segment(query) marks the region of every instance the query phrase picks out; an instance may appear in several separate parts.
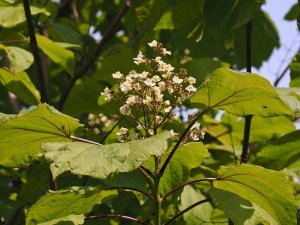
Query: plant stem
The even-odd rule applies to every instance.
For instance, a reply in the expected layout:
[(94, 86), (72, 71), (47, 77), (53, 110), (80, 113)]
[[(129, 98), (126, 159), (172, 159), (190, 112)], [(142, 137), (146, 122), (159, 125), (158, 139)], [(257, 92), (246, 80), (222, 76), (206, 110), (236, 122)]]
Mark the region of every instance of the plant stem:
[(121, 219), (133, 222), (144, 225), (148, 225), (147, 224), (140, 220), (135, 218), (123, 215), (108, 214), (106, 215), (99, 215), (89, 216), (85, 217), (85, 220), (91, 220), (105, 218), (112, 218)]
[(100, 143), (89, 140), (82, 138), (81, 138), (74, 136), (70, 136), (71, 139), (75, 141), (83, 142), (95, 145), (102, 146), (102, 144), (100, 144)]
[[(245, 121), (244, 131), (243, 146), (241, 157), (241, 163), (247, 163), (249, 152), (248, 150), (249, 146), (249, 140), (251, 124), (252, 115), (248, 115), (250, 116), (246, 116)], [(251, 72), (251, 65), (252, 67), (251, 58), (251, 41), (252, 25), (252, 21), (249, 21), (246, 26), (246, 66), (247, 72)]]
[(207, 199), (205, 199), (197, 202), (188, 207), (177, 214), (165, 223), (164, 225), (167, 225), (171, 223), (179, 217), (181, 216), (188, 211), (195, 207), (199, 205), (210, 201), (211, 199), (209, 198)]
[(34, 58), (38, 76), (40, 86), (41, 96), (41, 102), (47, 102), (47, 91), (46, 78), (43, 70), (42, 63), (40, 58), (38, 46), (37, 42), (33, 25), (31, 13), (30, 9), (30, 5), (28, 0), (23, 0), (23, 4), (25, 13), (28, 30), (28, 32), (30, 39), (30, 44)]
[(96, 60), (101, 53), (103, 49), (103, 48), (106, 44), (113, 36), (115, 34), (116, 30), (120, 23), (122, 18), (123, 18), (131, 6), (131, 0), (125, 0), (124, 6), (122, 8), (119, 13), (114, 19), (110, 25), (108, 29), (104, 34), (101, 40), (97, 46), (92, 54), (86, 59), (79, 62), (75, 71), (75, 73), (67, 85), (60, 98), (57, 106), (58, 110), (62, 110), (64, 106), (65, 102), (77, 80), (83, 76), (93, 65)]
[(155, 225), (161, 225), (161, 217), (160, 213), (161, 209), (161, 199), (159, 195), (159, 184), (160, 180), (159, 169), (159, 161), (158, 157), (155, 157), (155, 168), (154, 183), (155, 196), (153, 196), (154, 201), (155, 213)]
[(178, 190), (186, 186), (187, 185), (199, 182), (206, 181), (213, 181), (218, 179), (216, 178), (203, 178), (199, 179), (186, 182), (180, 185), (179, 185), (163, 196), (162, 196), (161, 200), (165, 199), (166, 198), (170, 195), (177, 191)]
[(211, 108), (212, 107), (208, 107), (198, 114), (198, 115), (188, 126), (181, 135), (179, 139), (174, 147), (168, 156), (166, 160), (162, 166), (159, 172), (159, 175), (160, 177), (163, 176), (165, 170), (169, 162), (184, 139), (188, 133), (190, 129), (198, 119), (208, 112)]

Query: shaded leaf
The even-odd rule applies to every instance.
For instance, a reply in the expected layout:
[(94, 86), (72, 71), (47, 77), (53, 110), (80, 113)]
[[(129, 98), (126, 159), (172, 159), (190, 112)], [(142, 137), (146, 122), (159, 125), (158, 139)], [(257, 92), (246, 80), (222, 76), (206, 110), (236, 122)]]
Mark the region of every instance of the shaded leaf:
[(297, 3), (293, 5), (285, 16), (284, 19), (288, 20), (290, 21), (295, 20), (297, 19), (300, 12), (299, 6)]
[(298, 161), (299, 161), (300, 153), (300, 131), (298, 130), (287, 134), (264, 147), (258, 152), (256, 162), (257, 163), (271, 169), (277, 170), (281, 170), (285, 168)]
[(52, 60), (59, 65), (65, 69), (69, 74), (73, 75), (75, 67), (75, 57), (73, 52), (64, 48), (59, 44), (57, 44), (51, 40), (44, 36), (43, 36), (36, 34), (36, 36), (39, 48)]
[(292, 60), (292, 61), (289, 67), (290, 67), (290, 80), (291, 78), (290, 85), (292, 87), (300, 87), (300, 54), (298, 53), (297, 53)]
[(84, 222), (84, 215), (70, 215), (65, 217), (64, 217), (41, 223), (38, 224), (41, 225), (53, 225), (57, 224), (60, 225), (82, 225)]
[[(197, 206), (193, 208), (184, 214), (183, 213), (183, 217), (186, 223), (186, 225), (199, 225), (211, 223), (211, 219), (213, 211), (213, 209), (210, 203), (205, 203)], [(192, 186), (186, 185), (188, 186), (185, 186), (183, 191), (181, 195), (181, 202), (180, 206), (181, 210), (183, 210), (188, 207), (197, 202), (205, 199), (206, 197), (202, 195), (201, 191), (195, 190)]]
[(190, 99), (192, 103), (196, 103), (196, 105), (203, 104), (209, 108), (216, 108), (227, 111), (239, 116), (256, 115), (263, 117), (269, 117), (281, 115), (291, 115), (293, 114), (289, 108), (281, 101), (276, 92), (267, 79), (255, 74), (237, 72), (224, 68), (215, 70), (210, 79), (204, 83), (204, 86), (199, 89)]
[(40, 198), (28, 211), (26, 219), (26, 225), (30, 225), (39, 224), (45, 222), (51, 223), (50, 221), (73, 215), (78, 215), (85, 214), (91, 211), (96, 204), (100, 204), (104, 202), (109, 200), (117, 195), (117, 191), (113, 190), (103, 190), (99, 188), (91, 187), (74, 187), (62, 190), (48, 193)]
[[(243, 164), (239, 166), (230, 168), (222, 167), (218, 172), (218, 179), (213, 182), (213, 187), (212, 192), (215, 192), (212, 195), (219, 204), (225, 197), (224, 191), (227, 192), (232, 193), (238, 196), (226, 196), (230, 199), (234, 199), (235, 202), (241, 201), (241, 198), (247, 201), (242, 201), (242, 209), (240, 205), (235, 206), (234, 204), (226, 204), (218, 205), (226, 212), (233, 209), (236, 210), (240, 209), (245, 210), (244, 208), (250, 208), (249, 210), (257, 209), (257, 206), (263, 210), (258, 213), (266, 218), (266, 214), (273, 219), (267, 220), (271, 225), (275, 220), (275, 224), (296, 224), (296, 215), (297, 209), (294, 195), (293, 194), (293, 189), (289, 185), (285, 176), (283, 173), (265, 169), (261, 167), (257, 166)], [(249, 212), (238, 214), (240, 216), (244, 215), (244, 217), (238, 219), (240, 220), (232, 221), (237, 224), (243, 224), (249, 217)], [(214, 188), (223, 190), (223, 194), (217, 193), (215, 191)], [(231, 219), (235, 220), (237, 218), (232, 216)], [(243, 208), (243, 204), (247, 205)]]
[(161, 156), (168, 148), (170, 144), (170, 136), (169, 132), (165, 132), (146, 139), (123, 143), (112, 144), (100, 146), (96, 146), (91, 144), (75, 142), (71, 143), (47, 143), (43, 145), (44, 157), (51, 162), (50, 168), (54, 177), (55, 177), (69, 170), (72, 173), (80, 175), (87, 175), (96, 178), (105, 179), (111, 174), (119, 172), (129, 172), (139, 167), (144, 161), (148, 160), (150, 156)]
[[(0, 26), (7, 28), (13, 27), (17, 25), (26, 21), (23, 4), (19, 4), (17, 5), (5, 6), (1, 6), (0, 9)], [(30, 7), (31, 13), (32, 15), (36, 15), (41, 13), (48, 16), (51, 14), (44, 8), (40, 8), (32, 6)]]
[(28, 165), (33, 158), (40, 152), (41, 144), (45, 142), (62, 141), (71, 141), (70, 136), (73, 131), (80, 126), (78, 120), (67, 116), (63, 114), (46, 104), (42, 104), (27, 110), (23, 111), (18, 115), (10, 116), (0, 123), (0, 165), (3, 165), (7, 167), (18, 167)]
[(293, 114), (294, 115), (298, 115), (300, 111), (300, 88), (295, 88), (276, 88), (276, 90), (279, 96), (284, 103), (292, 110)]
[(40, 94), (39, 92), (31, 81), (26, 72), (21, 72), (13, 74), (8, 71), (4, 69), (0, 68), (0, 81), (7, 89), (13, 93), (24, 102), (30, 105), (40, 104)]
[(161, 179), (160, 180), (160, 184), (159, 189), (162, 194), (164, 194), (170, 191), (175, 187), (180, 184), (186, 181), (192, 168), (195, 168), (199, 166), (205, 157), (211, 156), (207, 149), (202, 142), (192, 142), (184, 145), (177, 149), (166, 169)]

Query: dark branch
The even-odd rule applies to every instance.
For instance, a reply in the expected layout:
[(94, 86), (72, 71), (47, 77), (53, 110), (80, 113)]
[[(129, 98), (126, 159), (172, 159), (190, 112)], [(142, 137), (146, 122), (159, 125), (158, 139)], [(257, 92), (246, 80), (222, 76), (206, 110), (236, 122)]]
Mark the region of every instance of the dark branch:
[[(243, 146), (241, 157), (241, 163), (246, 163), (248, 159), (249, 151), (248, 152), (249, 144), (249, 140), (251, 124), (252, 116), (250, 115), (248, 116), (246, 116), (245, 121), (244, 131)], [(252, 28), (252, 21), (249, 21), (246, 26), (246, 66), (247, 72), (251, 72), (252, 63), (251, 60), (251, 51), (252, 45), (251, 47), (252, 42), (251, 38)]]
[(106, 215), (97, 215), (85, 217), (85, 220), (91, 220), (98, 219), (109, 218), (120, 219), (129, 221), (144, 225), (148, 225), (147, 224), (140, 220), (135, 218), (123, 215), (116, 215), (112, 214), (108, 214)]
[(178, 190), (186, 186), (187, 185), (199, 182), (206, 181), (213, 181), (218, 179), (216, 178), (201, 178), (203, 179), (199, 179), (186, 182), (176, 187), (172, 190), (163, 196), (161, 199), (162, 200), (166, 198), (170, 195), (174, 193)]
[(212, 108), (209, 107), (207, 108), (206, 108), (192, 121), (181, 135), (179, 139), (174, 147), (168, 156), (166, 160), (162, 166), (159, 172), (159, 173), (160, 178), (163, 174), (168, 164), (171, 159), (182, 142), (188, 133), (190, 129), (198, 119), (206, 113)]
[(288, 64), (279, 77), (275, 80), (274, 85), (276, 87), (285, 75), (289, 69), (289, 66), (291, 65)]
[(125, 4), (124, 5), (117, 16), (114, 19), (111, 24), (94, 51), (90, 56), (89, 58), (78, 63), (77, 66), (74, 76), (71, 79), (69, 83), (66, 88), (62, 94), (60, 99), (58, 103), (58, 109), (61, 110), (63, 109), (65, 102), (77, 80), (83, 76), (93, 65), (97, 58), (98, 58), (107, 42), (113, 37), (116, 31), (116, 30), (120, 23), (122, 18), (123, 18), (129, 9), (131, 5), (131, 0), (125, 0)]
[(39, 80), (41, 95), (41, 102), (47, 102), (47, 92), (46, 77), (45, 77), (39, 53), (38, 45), (37, 42), (33, 25), (32, 19), (29, 2), (28, 0), (23, 0), (23, 4), (26, 18), (28, 30), (28, 32), (30, 39), (30, 44), (34, 58)]
[(179, 217), (181, 216), (188, 211), (195, 207), (199, 205), (210, 201), (211, 199), (209, 198), (207, 199), (205, 199), (197, 202), (188, 207), (177, 214), (164, 224), (164, 225), (168, 225), (169, 224), (175, 220)]

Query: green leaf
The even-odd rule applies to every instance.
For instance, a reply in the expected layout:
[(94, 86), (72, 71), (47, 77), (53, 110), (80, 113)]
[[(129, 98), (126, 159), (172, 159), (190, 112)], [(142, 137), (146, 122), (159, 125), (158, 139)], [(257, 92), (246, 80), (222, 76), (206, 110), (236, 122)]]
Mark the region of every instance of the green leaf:
[[(218, 172), (218, 176), (217, 180), (213, 181), (212, 196), (220, 208), (226, 212), (234, 210), (239, 217), (235, 216), (229, 215), (235, 224), (242, 224), (249, 219), (249, 212), (242, 212), (246, 210), (257, 210), (258, 206), (260, 211), (258, 214), (263, 215), (264, 218), (269, 217), (273, 218), (267, 221), (271, 224), (296, 224), (296, 215), (297, 209), (294, 195), (293, 194), (293, 189), (289, 185), (285, 176), (283, 173), (265, 169), (261, 167), (257, 166), (242, 164), (242, 165), (230, 168), (222, 167)], [(225, 199), (228, 203), (228, 199), (233, 201), (229, 204), (224, 204)], [(232, 202), (239, 202), (242, 204), (233, 204)], [(217, 193), (215, 189), (221, 189), (222, 193), (217, 190)]]
[(294, 116), (295, 115), (299, 115), (300, 109), (300, 88), (295, 88), (295, 87), (293, 88), (276, 88), (277, 93), (282, 101), (292, 110)]
[(73, 52), (62, 47), (46, 37), (41, 35), (36, 34), (36, 36), (39, 48), (52, 60), (56, 63), (62, 67), (71, 75), (73, 75), (75, 67), (75, 57)]
[[(19, 5), (5, 6), (0, 7), (0, 26), (7, 28), (13, 27), (17, 25), (26, 21), (23, 4), (17, 4)], [(51, 15), (50, 14), (45, 8), (40, 8), (32, 6), (30, 7), (31, 13), (32, 15), (36, 15), (41, 13), (47, 16)]]
[(204, 83), (204, 86), (199, 89), (190, 99), (192, 103), (196, 103), (196, 105), (203, 104), (209, 108), (215, 108), (227, 111), (239, 116), (256, 115), (263, 117), (269, 117), (281, 115), (292, 115), (292, 111), (284, 104), (278, 96), (274, 88), (270, 84), (268, 80), (256, 74), (236, 72), (225, 68), (221, 68), (216, 70), (215, 70), (210, 79)]
[(17, 73), (25, 70), (29, 68), (33, 62), (33, 57), (31, 53), (21, 48), (16, 47), (12, 46), (5, 46), (0, 44), (0, 49), (3, 49), (7, 54), (7, 55), (9, 62), (9, 66), (10, 70), (14, 73)]
[(297, 19), (300, 12), (299, 6), (297, 3), (295, 4), (290, 8), (289, 12), (285, 15), (284, 19), (288, 20), (289, 21), (295, 20)]
[(19, 167), (28, 165), (33, 158), (40, 152), (41, 144), (45, 142), (71, 141), (70, 136), (73, 131), (80, 126), (79, 121), (63, 114), (46, 104), (42, 104), (27, 110), (23, 111), (18, 115), (8, 117), (8, 118), (0, 123), (0, 165), (3, 165), (7, 167)]
[[(213, 209), (210, 203), (205, 203), (197, 206), (193, 208), (184, 214), (183, 213), (183, 217), (186, 223), (186, 225), (198, 225), (207, 224), (211, 223), (211, 218), (213, 211)], [(192, 187), (192, 186), (189, 185), (185, 186), (183, 191), (181, 195), (181, 202), (180, 206), (181, 210), (183, 210), (195, 203), (199, 201), (204, 200), (205, 198), (200, 191), (196, 190)]]
[(298, 52), (293, 58), (291, 63), (290, 66), (290, 79), (291, 77), (290, 86), (293, 87), (300, 87), (300, 55)]
[(300, 151), (299, 152), (300, 141), (299, 137), (300, 133), (300, 131), (298, 130), (287, 134), (264, 147), (263, 147), (257, 155), (256, 163), (257, 163), (271, 169), (277, 170), (281, 170), (285, 168), (298, 161), (299, 161)]
[(76, 44), (82, 44), (80, 34), (74, 30), (74, 29), (69, 26), (65, 25), (61, 23), (54, 22), (50, 22), (49, 31), (49, 32), (51, 36), (54, 40), (64, 42)]
[(170, 144), (170, 132), (165, 132), (149, 138), (125, 143), (121, 143), (98, 146), (86, 143), (75, 142), (71, 143), (49, 143), (43, 144), (44, 155), (47, 160), (51, 161), (50, 168), (55, 179), (59, 175), (67, 171), (69, 171), (74, 174), (91, 176), (91, 177), (103, 179), (114, 173), (121, 172), (129, 172), (139, 167), (144, 161), (148, 160), (150, 156), (161, 156), (168, 148)]
[(258, 224), (279, 225), (271, 216), (267, 214), (265, 210), (258, 206), (258, 205), (240, 197), (240, 196), (230, 192), (222, 190), (223, 189), (212, 188), (209, 193), (212, 198), (213, 198), (215, 203), (217, 207), (223, 210), (233, 222), (237, 225), (251, 225)]
[(56, 224), (63, 225), (82, 225), (84, 222), (84, 215), (69, 215), (58, 219), (56, 219), (49, 221), (37, 224), (40, 225), (52, 225)]
[(159, 191), (164, 194), (170, 191), (175, 187), (180, 184), (186, 181), (190, 173), (191, 169), (198, 167), (201, 163), (203, 159), (210, 156), (210, 154), (207, 149), (202, 142), (192, 142), (184, 145), (177, 149), (166, 169), (160, 181)]
[(26, 72), (21, 72), (13, 74), (8, 71), (4, 69), (0, 68), (0, 81), (7, 89), (13, 93), (25, 103), (32, 105), (39, 104), (40, 102), (40, 96), (39, 92), (31, 81)]
[(85, 214), (91, 211), (96, 204), (100, 204), (109, 200), (117, 195), (117, 191), (113, 190), (102, 190), (101, 188), (89, 187), (73, 187), (71, 188), (62, 190), (48, 193), (40, 198), (28, 211), (26, 219), (26, 225), (30, 225), (39, 224), (45, 222), (50, 223), (51, 220), (59, 219), (65, 217), (73, 215), (78, 215)]

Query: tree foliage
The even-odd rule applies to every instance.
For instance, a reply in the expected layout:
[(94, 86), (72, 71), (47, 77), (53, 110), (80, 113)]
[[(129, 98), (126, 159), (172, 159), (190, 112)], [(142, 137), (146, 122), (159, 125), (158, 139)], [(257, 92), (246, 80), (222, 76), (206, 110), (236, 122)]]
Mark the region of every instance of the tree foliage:
[[(280, 88), (276, 87), (283, 75), (272, 85), (268, 80), (257, 74), (251, 73), (251, 67), (259, 68), (270, 57), (273, 50), (280, 46), (278, 31), (267, 13), (262, 10), (263, 0), (121, 0), (109, 1), (99, 0), (87, 1), (65, 0), (58, 1), (40, 0), (2, 0), (0, 7), (0, 224), (72, 224), (76, 225), (85, 224), (184, 224), (188, 225), (211, 224), (268, 224), (273, 225), (298, 224), (299, 204), (299, 132), (293, 123), (298, 119), (300, 110), (300, 70), (299, 53), (294, 57), (289, 65), (291, 73), (290, 87)], [(299, 22), (299, 5), (295, 4), (285, 16), (286, 20)], [(239, 72), (246, 67), (248, 72)]]

